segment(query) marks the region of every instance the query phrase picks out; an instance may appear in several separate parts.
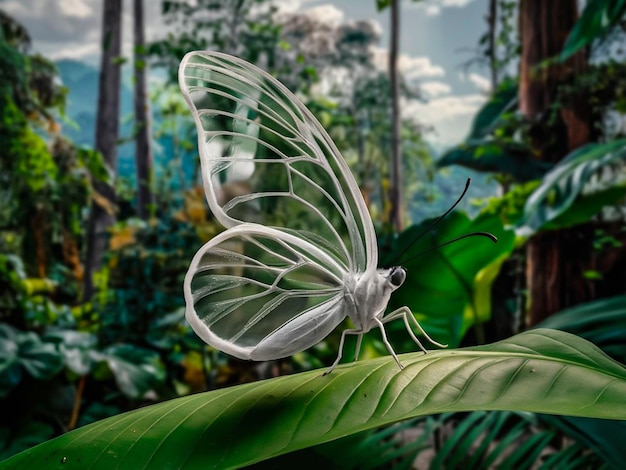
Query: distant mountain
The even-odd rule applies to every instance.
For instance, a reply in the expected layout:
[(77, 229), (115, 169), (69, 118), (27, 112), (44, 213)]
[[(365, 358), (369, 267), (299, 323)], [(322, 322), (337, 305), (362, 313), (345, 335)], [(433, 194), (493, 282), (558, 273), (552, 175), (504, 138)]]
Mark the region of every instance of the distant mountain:
[[(56, 63), (63, 83), (69, 90), (66, 113), (74, 125), (66, 124), (64, 128), (65, 134), (79, 145), (87, 145), (93, 147), (98, 93), (99, 70), (93, 66), (73, 60), (61, 60)], [(432, 185), (433, 191), (430, 198), (422, 200), (418, 194), (412, 204), (412, 219), (418, 220), (439, 215), (447, 209), (450, 201), (456, 199), (463, 189), (467, 177), (471, 175), (473, 182), (469, 196), (459, 206), (470, 213), (476, 211), (469, 198), (484, 197), (494, 194), (497, 185), (490, 176), (455, 166), (447, 170), (436, 172), (433, 183), (423, 182)], [(121, 108), (120, 117), (121, 126), (120, 139), (128, 139), (133, 133), (133, 108), (132, 73), (129, 67), (123, 67), (122, 72)], [(171, 172), (171, 157), (174, 151), (170, 137), (162, 137), (154, 142), (156, 174), (162, 175), (166, 172)], [(118, 175), (135, 180), (134, 144), (130, 142), (120, 146), (118, 152)], [(195, 151), (191, 151), (189, 156), (184, 157), (184, 173), (190, 180), (196, 163)], [(436, 156), (440, 153), (441, 148), (430, 145), (431, 153)], [(158, 116), (155, 120), (155, 128), (159, 127)]]
[[(56, 62), (60, 77), (63, 83), (68, 89), (66, 113), (72, 123), (64, 124), (64, 133), (76, 143), (80, 145), (94, 146), (96, 115), (98, 96), (99, 70), (91, 65), (77, 61), (64, 59)], [(120, 137), (124, 138), (130, 136), (132, 132), (133, 93), (132, 91), (130, 73), (123, 73), (120, 108), (120, 120), (121, 124)], [(118, 153), (119, 166), (118, 170), (120, 175), (126, 177), (134, 177), (134, 149), (131, 143), (120, 146)]]

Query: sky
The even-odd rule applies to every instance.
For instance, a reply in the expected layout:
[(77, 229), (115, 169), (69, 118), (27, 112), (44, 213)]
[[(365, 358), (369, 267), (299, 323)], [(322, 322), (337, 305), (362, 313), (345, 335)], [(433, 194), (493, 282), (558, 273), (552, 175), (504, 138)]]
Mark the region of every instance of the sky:
[[(417, 83), (428, 102), (411, 102), (404, 105), (403, 114), (414, 118), (434, 130), (426, 138), (439, 150), (461, 143), (466, 134), (475, 113), (485, 101), (490, 87), (486, 70), (475, 67), (468, 68), (463, 65), (477, 56), (478, 40), (486, 29), (487, 2), (483, 0), (424, 0), (418, 3), (403, 0), (401, 6), (400, 67), (406, 77)], [(102, 0), (0, 0), (0, 8), (25, 25), (32, 37), (34, 50), (51, 59), (70, 58), (98, 65), (101, 26)], [(386, 62), (385, 56), (389, 41), (389, 11), (376, 12), (375, 0), (275, 0), (286, 11), (307, 11), (328, 21), (370, 20), (377, 23), (382, 34), (379, 53), (381, 65)], [(159, 38), (165, 29), (160, 16), (161, 0), (145, 0), (147, 24), (146, 33), (148, 41)], [(132, 36), (131, 0), (123, 0), (125, 10), (123, 37), (125, 54), (130, 55)]]

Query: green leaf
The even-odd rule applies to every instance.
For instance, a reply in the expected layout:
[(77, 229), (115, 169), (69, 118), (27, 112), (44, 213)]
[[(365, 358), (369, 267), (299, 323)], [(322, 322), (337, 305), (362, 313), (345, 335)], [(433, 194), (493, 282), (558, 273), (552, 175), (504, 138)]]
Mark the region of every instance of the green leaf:
[(413, 417), (450, 411), (487, 410), (517, 410), (626, 420), (626, 369), (586, 341), (564, 332), (543, 329), (530, 331), (488, 346), (402, 355), (405, 370), (399, 370), (391, 358), (387, 357), (340, 366), (330, 375), (324, 376), (317, 370), (190, 396), (143, 408), (83, 427), (17, 455), (1, 464), (3, 469), (43, 468), (238, 468), (285, 453)]
[(78, 375), (86, 375), (92, 370), (93, 362), (92, 354), (97, 344), (97, 338), (92, 334), (70, 330), (53, 330), (46, 333), (43, 338), (43, 341), (56, 345), (63, 358), (66, 367), (70, 370)]
[(19, 348), (17, 342), (17, 335), (15, 330), (7, 325), (0, 325), (0, 398), (7, 396), (14, 387), (18, 385), (22, 377), (22, 370), (19, 365), (18, 358)]
[(623, 445), (623, 436), (626, 435), (626, 421), (606, 420), (587, 418), (562, 416), (540, 415), (539, 418), (543, 421), (559, 429), (572, 438), (590, 448), (606, 462), (616, 469), (621, 468), (626, 460), (626, 446)]
[[(531, 235), (566, 212), (583, 192), (592, 179), (600, 174), (606, 168), (613, 165), (624, 165), (626, 161), (626, 139), (619, 139), (607, 143), (595, 144), (588, 144), (572, 152), (544, 176), (541, 184), (531, 195), (526, 202), (523, 215), (518, 223), (517, 231), (519, 235), (527, 236)], [(616, 182), (613, 177), (610, 181), (597, 183), (590, 194), (599, 193), (623, 183)]]
[(605, 207), (615, 204), (624, 199), (626, 192), (626, 185), (621, 184), (594, 193), (579, 195), (570, 206), (552, 220), (546, 222), (542, 227), (543, 230), (551, 230), (567, 228), (580, 224), (588, 222)]
[(63, 359), (55, 347), (51, 344), (43, 343), (35, 332), (21, 333), (18, 338), (19, 350), (19, 364), (33, 377), (40, 380), (50, 379), (63, 369)]
[(42, 342), (38, 335), (33, 332), (24, 333), (6, 324), (0, 324), (0, 397), (5, 396), (21, 381), (24, 371), (34, 378), (40, 380), (46, 380), (51, 378), (63, 369), (63, 359), (59, 353), (53, 345)]
[(541, 323), (538, 327), (557, 329), (578, 335), (594, 343), (606, 353), (618, 360), (626, 363), (626, 296), (619, 296), (610, 298), (598, 300), (579, 305), (562, 311), (549, 317)]
[(377, 9), (379, 12), (387, 8), (391, 5), (391, 0), (376, 0), (376, 3)]
[(92, 356), (95, 360), (104, 361), (113, 375), (120, 390), (127, 396), (133, 398), (141, 398), (147, 392), (163, 382), (165, 378), (165, 369), (156, 352), (128, 344), (116, 344), (107, 348), (100, 353), (93, 351)]
[[(504, 229), (498, 215), (485, 213), (472, 220), (462, 213), (453, 211), (430, 232), (414, 243), (415, 237), (433, 221), (426, 221), (403, 232), (398, 239), (396, 250), (389, 258), (393, 260), (382, 265), (402, 264), (407, 270), (407, 278), (402, 286), (391, 296), (390, 309), (407, 306), (414, 312), (424, 328), (434, 339), (452, 346), (458, 345), (466, 331), (474, 324), (486, 321), (491, 317), (490, 288), (502, 262), (513, 249), (514, 239), (513, 231)], [(466, 234), (479, 231), (493, 233), (499, 240), (494, 244), (489, 239), (478, 238), (462, 240), (419, 257), (419, 255), (434, 246)], [(408, 246), (410, 246), (400, 260), (393, 259)], [(390, 323), (391, 331), (396, 326)], [(400, 322), (398, 329), (404, 329)], [(406, 331), (402, 337), (406, 338)]]
[(580, 17), (572, 29), (561, 52), (560, 59), (565, 60), (581, 49), (592, 44), (594, 40), (599, 39), (606, 35), (612, 28), (616, 26), (626, 13), (626, 0), (589, 0), (586, 5)]
[(469, 140), (445, 152), (437, 162), (439, 168), (451, 165), (460, 165), (481, 172), (492, 172), (512, 175), (517, 181), (524, 182), (539, 178), (553, 166), (548, 163), (542, 162), (533, 157), (531, 151), (525, 146), (515, 142), (502, 142), (495, 140), (469, 139)]
[(478, 112), (474, 118), (467, 140), (481, 139), (485, 137), (493, 131), (501, 121), (504, 114), (512, 112), (517, 109), (518, 99), (518, 88), (517, 83), (509, 81), (501, 85), (490, 99)]

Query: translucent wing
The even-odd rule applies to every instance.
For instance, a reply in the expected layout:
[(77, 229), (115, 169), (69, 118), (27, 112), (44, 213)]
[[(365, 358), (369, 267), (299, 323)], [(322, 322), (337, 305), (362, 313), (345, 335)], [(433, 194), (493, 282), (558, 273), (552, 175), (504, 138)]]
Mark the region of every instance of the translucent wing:
[(343, 282), (344, 272), (334, 257), (299, 237), (277, 230), (254, 224), (242, 224), (226, 231), (209, 241), (194, 257), (185, 280), (186, 315), (195, 332), (205, 341), (216, 348), (241, 359), (270, 360), (292, 355), (317, 343), (331, 332), (345, 317)]
[(274, 78), (255, 66), (234, 57), (214, 52), (192, 52), (184, 58), (180, 67), (180, 86), (193, 112), (198, 130), (203, 179), (210, 207), (220, 222), (228, 228), (247, 222), (252, 222), (286, 231), (304, 239), (326, 251), (349, 272), (362, 272), (377, 265), (377, 249), (372, 222), (359, 189), (346, 163), (325, 131), (300, 100)]

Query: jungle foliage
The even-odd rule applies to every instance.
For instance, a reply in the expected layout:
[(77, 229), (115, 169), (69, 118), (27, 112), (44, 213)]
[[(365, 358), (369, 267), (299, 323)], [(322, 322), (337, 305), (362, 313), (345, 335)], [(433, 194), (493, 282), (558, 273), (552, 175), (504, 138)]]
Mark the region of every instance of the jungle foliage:
[[(518, 468), (619, 468), (626, 459), (620, 438), (626, 429), (626, 318), (625, 251), (626, 138), (623, 125), (626, 60), (610, 46), (623, 39), (624, 0), (589, 0), (555, 62), (588, 48), (594, 58), (587, 72), (558, 89), (559, 104), (585, 95), (595, 119), (594, 140), (553, 164), (536, 160), (531, 141), (539, 128), (548, 136), (557, 119), (552, 113), (531, 122), (520, 114), (517, 66), (519, 47), (513, 22), (517, 2), (497, 0), (498, 14), (482, 41), (480, 62), (496, 68), (493, 92), (477, 114), (466, 140), (436, 159), (424, 138), (428, 128), (412, 119), (403, 119), (402, 136), (407, 230), (394, 235), (389, 220), (390, 95), (387, 75), (375, 68), (371, 51), (380, 35), (367, 21), (327, 25), (298, 12), (281, 17), (266, 0), (163, 2), (162, 15), (172, 32), (148, 47), (151, 66), (163, 68), (170, 80), (154, 93), (155, 140), (166, 138), (171, 155), (160, 180), (153, 218), (137, 219), (135, 189), (116, 179), (97, 151), (76, 145), (64, 136), (64, 128), (73, 125), (64, 113), (67, 91), (58, 79), (54, 63), (32, 52), (28, 30), (0, 11), (0, 414), (0, 468), (84, 468), (88, 466), (274, 467), (304, 460), (332, 467), (393, 468), (487, 468), (496, 464)], [(408, 305), (430, 336), (448, 344), (450, 349), (419, 354), (400, 321), (389, 326), (389, 337), (407, 367), (400, 373), (375, 331), (365, 336), (360, 361), (321, 377), (320, 369), (334, 360), (340, 338), (337, 331), (315, 347), (287, 359), (259, 364), (236, 360), (202, 343), (185, 322), (181, 286), (189, 262), (198, 246), (222, 230), (207, 210), (199, 178), (193, 126), (174, 84), (179, 60), (189, 50), (211, 48), (234, 53), (262, 66), (303, 97), (345, 155), (369, 204), (378, 231), (382, 263), (405, 259), (408, 277), (389, 307)], [(524, 246), (530, 236), (591, 222), (596, 224), (591, 248), (599, 262), (585, 274), (596, 289), (598, 299), (560, 311), (532, 330), (525, 323)], [(436, 170), (457, 164), (487, 174), (502, 186), (502, 195), (481, 200), (475, 216), (456, 210), (432, 228), (432, 213), (423, 212), (423, 200), (445, 210), (442, 193), (431, 181)], [(82, 299), (83, 265), (87, 245), (86, 224), (94, 205), (116, 213), (102, 269), (95, 274), (96, 294), (87, 302)], [(495, 233), (499, 242), (464, 240), (430, 252), (432, 246), (476, 230)], [(113, 206), (95, 190), (97, 181), (116, 185), (117, 202)], [(404, 99), (420, 99), (418, 85), (402, 78)], [(319, 85), (323, 76), (327, 86), (322, 96)]]

